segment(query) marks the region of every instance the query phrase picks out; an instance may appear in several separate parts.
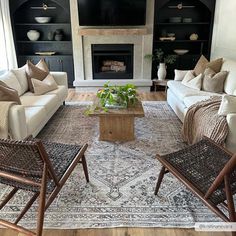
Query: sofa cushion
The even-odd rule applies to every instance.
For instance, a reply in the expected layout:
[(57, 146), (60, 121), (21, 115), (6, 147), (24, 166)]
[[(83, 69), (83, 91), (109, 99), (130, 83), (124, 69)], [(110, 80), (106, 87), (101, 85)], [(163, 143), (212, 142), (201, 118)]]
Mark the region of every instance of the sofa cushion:
[(183, 101), (186, 107), (188, 108), (198, 102), (209, 99), (211, 96), (212, 95), (207, 95), (203, 96), (199, 95), (200, 96), (191, 96), (185, 97)]
[(203, 78), (202, 74), (200, 74), (197, 76), (194, 75), (192, 71), (188, 71), (186, 75), (185, 74), (183, 81), (182, 79), (182, 84), (183, 84), (188, 87), (193, 89), (200, 90), (201, 90), (202, 80), (202, 76)]
[(0, 81), (0, 101), (15, 102), (20, 105), (21, 105), (20, 99), (17, 91), (16, 90), (11, 88), (7, 86), (4, 82)]
[(221, 104), (218, 112), (218, 115), (222, 116), (226, 116), (231, 113), (236, 113), (236, 96), (234, 96), (226, 94), (222, 98)]
[(194, 69), (194, 73), (197, 75), (198, 75), (204, 72), (206, 68), (207, 63), (209, 62), (204, 55), (201, 55), (201, 56), (198, 61)]
[(20, 96), (26, 92), (27, 90), (28, 92), (28, 83), (26, 75), (26, 70), (25, 72), (26, 66), (24, 66), (22, 67), (17, 69), (13, 69), (11, 70), (15, 75), (19, 82), (21, 86), (21, 90), (19, 94), (19, 96)]
[(41, 95), (53, 90), (57, 89), (58, 88), (57, 84), (54, 79), (52, 75), (50, 74), (48, 74), (46, 78), (42, 81), (32, 78), (31, 80), (34, 90), (35, 95)]
[(37, 130), (41, 123), (45, 121), (45, 117), (47, 113), (46, 109), (42, 106), (36, 106), (32, 107), (25, 107), (26, 124), (27, 128), (27, 133), (28, 135), (34, 133), (36, 129)]
[(57, 96), (59, 99), (59, 101), (64, 101), (67, 96), (68, 92), (67, 88), (64, 86), (58, 86), (58, 88), (47, 93), (45, 94), (53, 94), (57, 95)]
[(202, 87), (203, 90), (206, 91), (212, 92), (221, 93), (223, 92), (224, 84), (226, 78), (228, 73), (227, 71), (221, 71), (217, 73), (213, 70), (211, 68), (207, 68), (204, 73)]
[(37, 64), (36, 66), (34, 65), (28, 60), (27, 62), (26, 71), (27, 78), (28, 82), (29, 90), (32, 92), (34, 92), (33, 86), (31, 80), (32, 78), (37, 79), (43, 81), (41, 80), (45, 79), (48, 74), (48, 72), (46, 72), (37, 67)]
[(32, 96), (28, 96), (24, 95), (20, 97), (21, 102), (23, 106), (28, 107), (42, 106), (46, 109), (47, 113), (51, 113), (52, 109), (53, 111), (57, 105), (59, 101), (58, 97), (56, 95), (52, 94), (48, 95)]
[(226, 92), (228, 94), (233, 95), (233, 94), (236, 89), (236, 61), (228, 60), (228, 59), (224, 61), (222, 66), (221, 71), (227, 71), (229, 72), (224, 84), (224, 92)]
[(18, 95), (20, 95), (22, 90), (21, 86), (18, 80), (13, 72), (9, 71), (9, 72), (5, 74), (0, 77), (0, 80), (3, 82), (9, 87), (17, 91), (18, 93)]

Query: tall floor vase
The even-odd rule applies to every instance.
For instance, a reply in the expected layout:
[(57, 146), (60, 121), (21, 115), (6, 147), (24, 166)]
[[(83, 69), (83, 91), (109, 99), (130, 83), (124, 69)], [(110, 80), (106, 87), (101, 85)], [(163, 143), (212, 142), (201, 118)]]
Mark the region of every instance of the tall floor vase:
[(166, 64), (164, 63), (160, 63), (158, 69), (157, 75), (159, 80), (165, 80), (167, 72), (166, 69)]

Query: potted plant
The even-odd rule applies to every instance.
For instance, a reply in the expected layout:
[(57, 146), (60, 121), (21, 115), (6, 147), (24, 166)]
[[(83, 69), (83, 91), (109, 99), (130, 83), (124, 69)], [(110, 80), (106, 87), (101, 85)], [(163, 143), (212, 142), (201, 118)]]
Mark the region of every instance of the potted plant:
[(150, 60), (155, 61), (159, 63), (157, 75), (159, 80), (165, 80), (166, 76), (166, 64), (172, 64), (176, 61), (177, 55), (165, 55), (162, 49), (159, 48), (154, 51), (154, 54), (149, 54), (145, 55), (145, 58)]
[(91, 106), (86, 110), (86, 114), (90, 114), (94, 111), (99, 109), (103, 109), (106, 113), (110, 108), (113, 109), (117, 109), (130, 107), (135, 105), (138, 99), (137, 100), (137, 96), (136, 87), (132, 84), (127, 84), (123, 86), (111, 86), (110, 87), (109, 82), (104, 84), (103, 88), (98, 90), (97, 95), (99, 99), (99, 104), (95, 106)]

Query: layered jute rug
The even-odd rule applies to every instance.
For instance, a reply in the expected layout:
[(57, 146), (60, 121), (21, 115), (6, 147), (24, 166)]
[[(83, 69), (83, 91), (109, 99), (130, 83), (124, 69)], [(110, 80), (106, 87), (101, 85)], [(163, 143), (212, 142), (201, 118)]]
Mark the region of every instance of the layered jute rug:
[[(89, 144), (86, 154), (91, 182), (87, 185), (80, 165), (77, 167), (67, 182), (57, 198), (46, 212), (44, 228), (84, 228), (129, 226), (134, 227), (193, 227), (195, 222), (205, 222), (220, 221), (202, 203), (170, 174), (166, 175), (158, 195), (154, 196), (154, 189), (161, 166), (155, 158), (156, 154), (165, 154), (185, 147), (181, 137), (181, 123), (166, 102), (144, 102), (145, 118), (138, 118), (135, 124), (136, 140), (131, 142), (106, 142), (98, 140), (98, 120), (84, 115), (85, 106), (67, 106), (61, 107), (38, 136), (42, 139), (66, 143)], [(3, 209), (2, 216), (12, 220), (19, 212), (28, 196), (22, 192)], [(25, 226), (34, 227), (36, 206), (35, 205), (22, 222)], [(11, 189), (0, 186), (0, 197)]]

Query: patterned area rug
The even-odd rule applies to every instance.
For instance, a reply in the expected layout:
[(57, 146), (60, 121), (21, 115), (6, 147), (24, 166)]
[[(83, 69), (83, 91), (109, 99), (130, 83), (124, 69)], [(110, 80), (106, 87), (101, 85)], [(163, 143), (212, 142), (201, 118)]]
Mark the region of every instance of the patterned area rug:
[[(205, 222), (220, 221), (203, 204), (170, 174), (167, 174), (161, 187), (158, 196), (154, 196), (154, 189), (161, 166), (155, 158), (156, 154), (165, 154), (185, 147), (181, 137), (181, 123), (166, 102), (144, 102), (145, 118), (137, 118), (135, 124), (136, 140), (131, 142), (110, 142), (98, 141), (98, 119), (84, 116), (85, 106), (62, 106), (38, 136), (42, 139), (66, 143), (76, 143), (81, 144), (87, 142), (89, 145), (86, 155), (91, 182), (87, 185), (80, 165), (77, 167), (67, 182), (57, 198), (46, 212), (44, 228), (84, 228), (107, 227), (119, 227), (123, 226), (134, 227), (193, 227), (195, 222)], [(3, 209), (2, 214), (12, 220), (19, 212), (28, 196), (22, 192)], [(34, 227), (35, 217), (35, 205), (21, 222), (29, 227)], [(11, 189), (1, 186), (0, 191), (1, 197)]]

